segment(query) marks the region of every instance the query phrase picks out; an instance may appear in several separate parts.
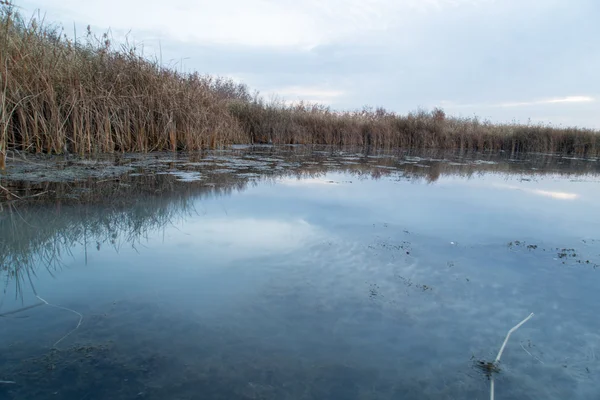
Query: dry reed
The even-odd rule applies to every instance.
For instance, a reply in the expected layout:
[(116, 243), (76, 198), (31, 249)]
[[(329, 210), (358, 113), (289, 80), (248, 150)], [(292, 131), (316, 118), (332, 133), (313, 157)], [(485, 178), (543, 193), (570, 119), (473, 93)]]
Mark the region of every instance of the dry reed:
[(146, 59), (132, 45), (112, 46), (109, 33), (97, 38), (89, 29), (85, 38), (69, 39), (60, 29), (33, 18), (27, 22), (9, 5), (0, 5), (0, 58), (1, 76), (0, 124), (2, 128), (0, 140), (0, 163), (4, 163), (7, 148), (14, 148), (22, 151), (56, 153), (71, 152), (80, 154), (121, 151), (186, 150), (220, 146), (244, 140), (236, 120), (228, 113), (227, 96), (245, 88), (231, 82), (197, 74), (182, 74), (160, 65), (159, 61)]
[(387, 148), (426, 148), (521, 152), (555, 152), (586, 155), (600, 155), (600, 135), (594, 130), (567, 127), (559, 128), (548, 125), (494, 124), (474, 118), (450, 118), (440, 109), (399, 115), (380, 108), (339, 113), (321, 105), (303, 103), (291, 105), (276, 101), (267, 103), (257, 95), (251, 96), (245, 85), (196, 73), (183, 73), (162, 65), (159, 60), (146, 58), (132, 44), (112, 45), (110, 33), (96, 38), (89, 29), (84, 38), (70, 38), (59, 29), (35, 17), (26, 22), (7, 1), (0, 1), (0, 169), (4, 169), (9, 149), (31, 152), (58, 153), (144, 152), (160, 150), (193, 150), (218, 147), (236, 143), (314, 144)]
[(50, 303), (36, 294), (36, 297), (46, 305), (50, 306), (51, 307), (63, 310), (68, 311), (78, 316), (79, 318), (78, 322), (75, 328), (70, 331), (54, 343), (52, 347), (56, 348), (58, 344), (69, 336), (75, 331), (79, 328), (83, 320), (83, 315), (80, 313), (76, 311), (66, 307), (60, 306)]
[[(534, 316), (534, 313), (530, 313), (526, 318), (509, 330), (496, 357), (494, 361), (491, 365), (497, 367), (499, 363), (504, 350), (509, 339), (512, 333), (522, 326), (526, 322)], [(494, 400), (495, 395), (494, 374), (493, 376), (494, 369), (492, 369), (490, 373), (490, 400)]]
[(287, 105), (282, 102), (265, 103), (259, 99), (251, 103), (235, 101), (230, 104), (230, 111), (239, 120), (243, 130), (249, 135), (251, 143), (300, 144), (321, 144), (341, 146), (361, 146), (391, 149), (395, 148), (440, 149), (468, 151), (504, 151), (512, 153), (534, 152), (575, 154), (593, 156), (600, 154), (600, 134), (594, 130), (571, 127), (561, 128), (540, 124), (495, 124), (475, 118), (460, 118), (450, 117), (441, 109), (437, 108), (431, 111), (421, 110), (403, 116), (380, 108), (376, 109), (366, 108), (360, 111), (338, 112), (321, 105), (300, 103), (295, 105)]

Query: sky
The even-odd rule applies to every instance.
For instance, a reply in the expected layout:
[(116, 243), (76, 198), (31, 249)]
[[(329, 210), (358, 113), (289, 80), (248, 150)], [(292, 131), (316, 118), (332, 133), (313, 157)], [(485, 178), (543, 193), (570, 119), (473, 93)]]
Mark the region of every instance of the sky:
[(577, 126), (600, 129), (600, 8), (599, 0), (224, 0), (15, 0), (26, 16), (38, 10), (50, 21), (62, 24), (66, 31), (83, 34), (88, 23), (98, 35), (109, 29), (117, 42), (127, 37), (149, 56), (161, 55), (164, 63), (185, 71), (195, 71), (233, 78), (260, 92), (267, 99), (318, 102), (339, 110), (356, 110), (364, 106), (381, 107), (400, 113), (442, 107), (448, 114), (466, 117), (476, 116), (496, 122), (546, 123), (558, 126)]

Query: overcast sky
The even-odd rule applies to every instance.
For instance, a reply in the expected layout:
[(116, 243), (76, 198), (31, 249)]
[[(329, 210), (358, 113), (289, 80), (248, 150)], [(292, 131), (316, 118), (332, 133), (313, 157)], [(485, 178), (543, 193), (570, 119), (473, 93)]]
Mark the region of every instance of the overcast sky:
[(364, 105), (379, 106), (402, 113), (417, 109), (441, 106), (450, 114), (466, 116), (476, 115), (496, 121), (544, 122), (556, 125), (576, 125), (600, 129), (600, 0), (248, 0), (15, 0), (27, 16), (40, 8), (48, 20), (60, 23), (70, 32), (75, 22), (79, 36), (89, 23), (95, 32), (101, 33), (110, 27), (116, 39), (131, 31), (130, 38), (143, 46), (146, 54), (155, 55), (160, 45), (164, 62), (177, 63), (178, 68), (227, 76), (246, 83), (267, 97), (276, 94), (288, 101), (304, 100), (325, 103), (337, 109), (356, 109)]

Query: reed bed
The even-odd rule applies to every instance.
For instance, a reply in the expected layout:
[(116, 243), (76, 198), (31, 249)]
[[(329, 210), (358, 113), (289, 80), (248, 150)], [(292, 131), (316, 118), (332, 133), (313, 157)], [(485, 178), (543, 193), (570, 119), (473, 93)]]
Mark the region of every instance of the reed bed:
[(359, 111), (338, 112), (322, 105), (300, 103), (292, 106), (281, 102), (266, 103), (259, 99), (251, 103), (235, 101), (230, 104), (230, 111), (239, 121), (243, 129), (250, 137), (251, 143), (298, 144), (322, 144), (340, 146), (360, 146), (390, 149), (398, 148), (458, 150), (467, 151), (507, 151), (512, 153), (535, 152), (574, 154), (592, 156), (600, 155), (600, 132), (589, 129), (570, 127), (557, 127), (541, 124), (495, 124), (475, 118), (459, 118), (448, 116), (442, 109), (420, 110), (402, 115), (380, 108), (374, 109), (367, 107)]
[(1, 99), (0, 103), (1, 125), (0, 149), (4, 156), (8, 147), (31, 152), (61, 153), (70, 152), (81, 154), (119, 151), (190, 150), (244, 141), (243, 133), (227, 108), (227, 93), (238, 88), (229, 82), (195, 73), (183, 74), (160, 65), (159, 61), (146, 58), (132, 45), (113, 46), (108, 33), (100, 37), (94, 36), (89, 29), (83, 38), (70, 39), (59, 29), (35, 18), (26, 21), (9, 5), (0, 5), (0, 64), (2, 71), (0, 77)]
[(276, 101), (266, 102), (257, 95), (252, 96), (246, 86), (229, 80), (193, 73), (184, 73), (143, 55), (135, 46), (128, 43), (113, 45), (110, 33), (97, 37), (88, 29), (83, 37), (66, 36), (61, 29), (38, 18), (24, 19), (7, 1), (0, 2), (0, 170), (5, 168), (7, 151), (14, 150), (29, 152), (90, 154), (95, 153), (194, 150), (219, 147), (237, 143), (315, 144), (385, 148), (425, 148), (522, 152), (554, 152), (594, 156), (600, 154), (600, 136), (596, 130), (526, 124), (494, 124), (474, 118), (456, 118), (447, 116), (443, 110), (421, 111), (401, 115), (382, 109), (365, 108), (357, 111), (338, 112), (322, 105), (302, 103), (291, 105)]

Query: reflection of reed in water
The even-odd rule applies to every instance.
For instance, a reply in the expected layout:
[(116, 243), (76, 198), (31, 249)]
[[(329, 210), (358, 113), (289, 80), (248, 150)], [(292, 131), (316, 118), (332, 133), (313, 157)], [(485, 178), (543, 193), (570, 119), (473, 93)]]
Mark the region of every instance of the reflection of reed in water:
[[(82, 245), (85, 250), (110, 245), (116, 250), (125, 245), (136, 246), (151, 233), (162, 229), (174, 222), (196, 212), (193, 205), (196, 199), (208, 196), (225, 196), (262, 181), (275, 181), (281, 178), (320, 178), (329, 172), (346, 173), (356, 178), (379, 179), (385, 177), (432, 182), (443, 176), (470, 177), (485, 173), (541, 175), (548, 174), (596, 174), (598, 167), (595, 163), (564, 158), (559, 165), (556, 157), (544, 156), (531, 157), (520, 162), (504, 162), (496, 156), (471, 158), (460, 155), (436, 152), (396, 155), (387, 153), (363, 154), (332, 152), (312, 152), (306, 149), (297, 149), (290, 151), (274, 150), (254, 152), (221, 152), (219, 157), (208, 158), (204, 160), (184, 155), (178, 155), (179, 164), (163, 164), (164, 171), (201, 171), (202, 180), (182, 183), (172, 174), (157, 174), (155, 170), (140, 174), (128, 174), (108, 179), (91, 179), (75, 182), (47, 182), (39, 183), (6, 181), (4, 185), (30, 201), (13, 201), (0, 203), (0, 276), (6, 285), (15, 284), (17, 293), (22, 293), (22, 287), (42, 266), (51, 274), (62, 267), (62, 260), (75, 245)], [(198, 161), (206, 161), (199, 168)]]
[(162, 198), (146, 199), (139, 206), (126, 208), (120, 207), (88, 207), (84, 205), (74, 205), (64, 208), (58, 202), (54, 207), (44, 205), (28, 208), (22, 208), (12, 205), (5, 207), (0, 225), (0, 275), (4, 275), (7, 286), (12, 280), (17, 286), (17, 292), (21, 291), (23, 283), (36, 273), (37, 268), (43, 266), (51, 274), (62, 267), (62, 259), (72, 254), (70, 249), (77, 245), (83, 245), (86, 252), (90, 246), (98, 248), (108, 244), (117, 250), (126, 243), (134, 247), (151, 232), (158, 230), (166, 226), (190, 210), (187, 202), (171, 203)]
[[(264, 177), (299, 176), (311, 176), (333, 172), (343, 172), (376, 179), (394, 174), (406, 179), (423, 180), (433, 182), (444, 176), (472, 177), (482, 174), (524, 174), (532, 176), (561, 175), (600, 175), (600, 166), (595, 159), (585, 159), (544, 154), (531, 154), (516, 156), (494, 153), (474, 153), (439, 151), (361, 151), (355, 152), (329, 148), (299, 147), (295, 148), (249, 149), (199, 153), (162, 153), (150, 155), (130, 155), (92, 160), (73, 157), (66, 159), (58, 157), (39, 157), (33, 161), (16, 158), (11, 161), (11, 170), (4, 176), (0, 175), (0, 201), (20, 199), (34, 200), (73, 197), (84, 202), (103, 202), (104, 198), (113, 194), (125, 197), (138, 190), (147, 195), (185, 189), (176, 179), (162, 179), (154, 173), (183, 172), (200, 175), (227, 192), (237, 185), (244, 185), (249, 181), (237, 173), (250, 173)], [(127, 174), (133, 172), (139, 175), (133, 185)], [(56, 182), (72, 182), (61, 185)]]
[[(196, 212), (193, 203), (196, 198), (227, 195), (237, 190), (244, 190), (250, 179), (225, 176), (219, 181), (213, 180), (211, 185), (201, 182), (183, 183), (168, 175), (125, 177), (108, 182), (56, 183), (44, 185), (44, 189), (53, 192), (57, 198), (51, 201), (36, 199), (36, 203), (10, 202), (0, 205), (0, 277), (6, 285), (15, 284), (17, 293), (22, 293), (24, 283), (30, 283), (40, 267), (52, 274), (63, 267), (63, 258), (71, 255), (71, 249), (77, 245), (83, 246), (87, 263), (87, 251), (94, 248), (99, 249), (108, 245), (117, 251), (124, 246), (135, 247), (152, 233), (160, 230)], [(36, 192), (36, 185), (25, 184), (20, 192)]]

